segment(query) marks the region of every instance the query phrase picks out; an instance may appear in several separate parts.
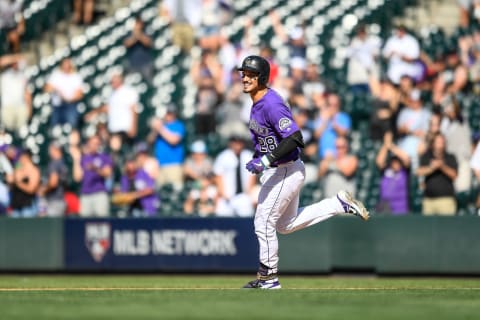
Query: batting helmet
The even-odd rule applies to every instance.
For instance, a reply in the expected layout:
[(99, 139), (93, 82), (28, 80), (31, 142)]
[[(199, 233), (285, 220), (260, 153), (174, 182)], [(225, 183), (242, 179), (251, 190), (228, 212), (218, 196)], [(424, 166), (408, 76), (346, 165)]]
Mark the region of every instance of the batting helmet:
[(264, 58), (260, 56), (252, 55), (247, 57), (243, 60), (242, 65), (238, 70), (241, 71), (250, 71), (254, 72), (258, 74), (258, 80), (259, 84), (263, 85), (267, 85), (269, 79), (270, 71), (270, 65), (268, 61)]

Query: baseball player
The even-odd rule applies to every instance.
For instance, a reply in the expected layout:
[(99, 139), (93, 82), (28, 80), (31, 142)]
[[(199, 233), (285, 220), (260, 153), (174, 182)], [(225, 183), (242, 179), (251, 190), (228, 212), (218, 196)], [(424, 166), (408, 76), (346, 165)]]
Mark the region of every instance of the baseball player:
[(238, 69), (241, 73), (244, 93), (250, 94), (253, 103), (250, 116), (249, 126), (255, 147), (255, 153), (253, 158), (246, 166), (247, 170), (254, 174), (262, 174), (260, 179), (261, 189), (259, 194), (258, 205), (254, 220), (255, 230), (259, 243), (259, 257), (260, 263), (256, 279), (246, 284), (243, 288), (277, 289), (282, 288), (277, 276), (278, 262), (278, 246), (277, 233), (288, 234), (323, 221), (340, 213), (345, 213), (361, 217), (364, 221), (368, 219), (369, 213), (361, 202), (354, 199), (347, 191), (341, 191), (335, 196), (299, 209), (299, 193), (305, 178), (305, 170), (303, 162), (299, 158), (300, 148), (304, 147), (303, 139), (300, 131), (292, 117), (291, 111), (277, 92), (267, 86), (270, 69), (268, 61), (261, 57), (253, 55), (245, 58)]

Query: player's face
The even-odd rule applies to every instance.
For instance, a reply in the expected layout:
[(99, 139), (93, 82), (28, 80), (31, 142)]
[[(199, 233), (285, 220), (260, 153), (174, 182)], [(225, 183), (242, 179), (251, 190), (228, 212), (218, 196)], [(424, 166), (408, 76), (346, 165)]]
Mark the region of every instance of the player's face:
[(245, 93), (249, 93), (253, 92), (258, 89), (258, 74), (254, 72), (250, 71), (242, 71), (241, 75), (242, 79), (243, 87), (243, 92)]

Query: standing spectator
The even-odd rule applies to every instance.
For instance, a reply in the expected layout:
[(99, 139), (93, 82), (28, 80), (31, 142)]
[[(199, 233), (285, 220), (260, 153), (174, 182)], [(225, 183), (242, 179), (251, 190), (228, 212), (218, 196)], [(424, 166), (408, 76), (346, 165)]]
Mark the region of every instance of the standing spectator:
[(269, 14), (270, 20), (274, 31), (277, 37), (279, 37), (281, 41), (289, 47), (290, 55), (291, 58), (298, 57), (305, 59), (306, 57), (306, 49), (305, 28), (303, 24), (298, 24), (292, 28), (288, 32), (282, 23), (281, 19), (279, 15), (276, 11), (271, 11)]
[(62, 149), (60, 144), (54, 141), (49, 146), (49, 153), (50, 159), (47, 170), (47, 178), (44, 184), (40, 188), (39, 194), (45, 202), (46, 208), (46, 215), (50, 217), (60, 217), (64, 215), (66, 210), (66, 205), (64, 199), (64, 188), (68, 178), (68, 169), (64, 162)]
[(253, 157), (253, 152), (245, 148), (245, 142), (243, 138), (239, 136), (234, 135), (229, 138), (228, 148), (219, 153), (214, 162), (213, 169), (216, 179), (220, 199), (217, 208), (217, 216), (226, 216), (230, 217), (235, 216), (248, 217), (253, 215), (253, 204), (250, 195), (256, 183), (256, 178), (244, 169), (246, 165)]
[(20, 156), (15, 166), (13, 174), (13, 181), (11, 187), (11, 201), (10, 205), (12, 209), (12, 217), (34, 217), (38, 215), (37, 204), (37, 192), (40, 185), (40, 170), (33, 162), (29, 151), (23, 151)]
[(107, 180), (112, 176), (113, 170), (112, 159), (108, 154), (100, 152), (101, 144), (98, 136), (94, 135), (87, 140), (82, 153), (77, 147), (72, 146), (70, 151), (73, 161), (73, 179), (78, 182), (81, 182), (80, 199), (80, 216), (85, 217), (95, 216), (102, 217), (108, 217), (110, 213), (110, 202), (106, 185)]
[(307, 183), (315, 181), (317, 176), (318, 166), (316, 162), (317, 157), (317, 142), (314, 136), (314, 131), (310, 122), (309, 111), (305, 109), (299, 108), (292, 108), (292, 112), (293, 118), (295, 122), (300, 130), (302, 134), (303, 140), (305, 146), (300, 154), (300, 159), (304, 162), (306, 174), (305, 175), (305, 183)]
[(9, 184), (12, 184), (13, 180), (13, 174), (14, 170), (10, 161), (7, 157), (4, 152), (6, 148), (1, 148), (0, 155), (0, 216), (5, 215), (10, 204), (10, 195)]
[(212, 172), (212, 159), (208, 156), (207, 149), (205, 142), (201, 140), (196, 140), (190, 147), (191, 155), (187, 158), (184, 164), (184, 176), (187, 181), (199, 181), (205, 177)]
[(473, 13), (473, 17), (477, 19), (478, 20), (480, 20), (480, 1), (478, 0), (457, 0), (457, 2), (459, 6), (460, 14), (459, 23), (461, 28), (466, 29), (470, 26), (471, 22), (470, 19), (472, 11)]
[(432, 145), (434, 137), (438, 134), (442, 132), (440, 130), (440, 126), (442, 119), (442, 114), (438, 112), (435, 112), (431, 114), (429, 121), (429, 125), (428, 130), (426, 134), (423, 139), (419, 142), (418, 151), (418, 156), (421, 156), (426, 153), (426, 152), (431, 145)]
[(124, 173), (121, 178), (121, 183), (120, 194), (128, 196), (130, 200), (128, 210), (130, 215), (134, 217), (152, 217), (157, 215), (160, 205), (160, 200), (158, 196), (155, 192), (155, 181), (142, 167), (143, 163), (137, 162), (135, 158), (128, 158), (125, 164)]
[(140, 142), (134, 147), (134, 151), (136, 156), (136, 163), (138, 167), (143, 169), (154, 181), (157, 181), (159, 174), (159, 165), (157, 159), (151, 155), (147, 142)]
[(341, 136), (335, 139), (335, 144), (336, 152), (327, 154), (322, 160), (319, 165), (319, 169), (318, 174), (319, 178), (323, 178), (324, 186), (324, 197), (326, 198), (335, 196), (341, 189), (351, 193), (352, 195), (356, 193), (355, 179), (355, 175), (358, 165), (358, 159), (356, 156), (349, 153), (349, 148), (348, 141), (345, 137)]
[(406, 153), (393, 143), (393, 134), (390, 132), (386, 132), (383, 143), (376, 158), (376, 164), (378, 169), (382, 172), (381, 176), (379, 204), (376, 211), (391, 213), (395, 215), (401, 215), (409, 213), (409, 172), (408, 170), (410, 162), (409, 156)]
[(454, 95), (462, 91), (466, 87), (468, 80), (468, 69), (462, 64), (456, 48), (447, 52), (444, 57), (445, 63), (445, 69), (439, 73), (433, 85), (433, 102), (436, 104), (440, 104), (447, 95)]
[(200, 27), (202, 16), (202, 0), (163, 0), (161, 4), (161, 16), (165, 17), (171, 26), (172, 34), (172, 42), (177, 46), (181, 48), (184, 53), (189, 53), (195, 42), (196, 37), (195, 33)]
[(196, 100), (195, 125), (197, 134), (207, 134), (215, 131), (216, 125), (216, 109), (221, 97), (225, 91), (223, 79), (223, 72), (222, 67), (214, 53), (208, 50), (202, 52), (200, 60), (193, 62), (190, 73), (192, 78), (198, 89)]
[(336, 142), (337, 137), (346, 137), (351, 129), (351, 120), (349, 115), (340, 111), (341, 105), (340, 97), (336, 94), (329, 94), (324, 105), (322, 105), (320, 110), (319, 115), (315, 121), (315, 138), (318, 139), (319, 147), (318, 146), (319, 159), (322, 159), (329, 154), (336, 155), (335, 140)]
[(472, 178), (469, 162), (471, 154), (471, 145), (468, 143), (459, 143), (459, 141), (470, 141), (471, 137), (471, 131), (468, 122), (464, 119), (458, 102), (452, 94), (451, 96), (447, 96), (442, 100), (443, 117), (440, 124), (440, 130), (446, 139), (447, 152), (454, 155), (458, 164), (458, 173), (454, 184), (456, 193), (469, 190), (471, 186), (471, 176)]
[(347, 68), (347, 81), (353, 93), (365, 93), (369, 92), (369, 80), (370, 74), (378, 74), (378, 70), (377, 59), (380, 54), (381, 44), (379, 39), (368, 34), (365, 25), (359, 25), (355, 35), (347, 49), (347, 56), (349, 59)]
[(456, 179), (458, 166), (454, 155), (446, 152), (446, 142), (445, 137), (441, 134), (437, 134), (434, 138), (432, 144), (426, 154), (423, 155), (420, 160), (420, 166), (416, 171), (417, 175), (421, 177), (425, 177), (425, 183), (424, 194), (422, 204), (422, 211), (424, 215), (432, 215), (436, 214), (443, 215), (454, 215), (456, 212), (456, 203), (454, 185), (454, 180)]
[(424, 108), (423, 103), (421, 99), (419, 90), (414, 90), (406, 102), (407, 103), (406, 107), (401, 110), (398, 116), (397, 123), (397, 132), (401, 137), (398, 146), (409, 155), (412, 164), (412, 168), (416, 169), (418, 166), (418, 148), (428, 129), (430, 114), (430, 112)]
[(183, 173), (184, 151), (184, 139), (186, 132), (183, 122), (177, 119), (177, 112), (175, 106), (171, 105), (167, 107), (166, 113), (163, 119), (155, 118), (151, 121), (151, 132), (148, 139), (154, 146), (154, 152), (160, 166), (157, 182), (157, 186), (160, 187), (166, 184), (171, 184), (177, 189), (181, 189), (183, 185)]
[(3, 72), (0, 78), (0, 93), (5, 93), (0, 95), (1, 117), (1, 123), (4, 128), (10, 131), (18, 131), (22, 126), (26, 125), (32, 113), (32, 95), (31, 91), (28, 87), (28, 80), (25, 74), (19, 65), (22, 63), (21, 60), (14, 60), (10, 68)]
[(75, 70), (71, 60), (67, 57), (61, 61), (60, 68), (54, 71), (48, 79), (44, 90), (52, 95), (52, 104), (53, 110), (51, 115), (50, 124), (52, 126), (69, 123), (74, 130), (78, 126), (79, 114), (77, 108), (78, 103), (82, 100), (84, 95), (83, 90), (84, 83), (81, 77)]
[(420, 46), (417, 39), (415, 39), (412, 35), (408, 34), (406, 28), (403, 26), (398, 26), (395, 31), (395, 34), (388, 39), (383, 49), (383, 56), (389, 61), (387, 74), (390, 80), (395, 84), (399, 84), (400, 79), (403, 75), (407, 75), (415, 79), (419, 78), (421, 76), (422, 70), (417, 63), (420, 56)]
[[(476, 146), (474, 150), (473, 154), (470, 160), (470, 166), (473, 171), (478, 182), (480, 182), (480, 136), (479, 138), (477, 134), (477, 139)], [(479, 216), (480, 214), (480, 193), (478, 193), (477, 196), (476, 203), (476, 207), (478, 211)]]
[(10, 47), (10, 51), (14, 53), (20, 52), (20, 45), (21, 37), (25, 31), (25, 22), (22, 14), (23, 4), (24, 0), (0, 0), (0, 34), (5, 31), (6, 35), (7, 41)]
[(92, 23), (94, 15), (95, 4), (95, 0), (74, 0), (74, 15), (73, 19), (75, 23), (80, 24), (90, 25)]
[(122, 75), (117, 73), (112, 76), (111, 80), (111, 84), (113, 91), (108, 100), (107, 104), (86, 114), (86, 120), (90, 120), (99, 114), (106, 113), (108, 118), (107, 120), (108, 130), (111, 135), (110, 138), (110, 145), (114, 152), (118, 152), (125, 143), (130, 146), (133, 144), (136, 136), (138, 123), (137, 122), (138, 115), (137, 110), (139, 98), (138, 92), (135, 89), (128, 85), (124, 84), (124, 80)]
[(144, 23), (140, 17), (136, 17), (135, 20), (132, 31), (124, 41), (124, 45), (127, 49), (128, 68), (129, 72), (139, 72), (146, 81), (151, 81), (153, 69), (152, 64), (153, 60), (151, 46), (152, 48), (152, 38), (144, 32)]

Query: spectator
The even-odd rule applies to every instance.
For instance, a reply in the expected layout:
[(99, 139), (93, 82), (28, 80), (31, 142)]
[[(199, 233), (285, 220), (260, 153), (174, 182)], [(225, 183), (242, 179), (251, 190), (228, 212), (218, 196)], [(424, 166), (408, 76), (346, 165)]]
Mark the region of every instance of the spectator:
[(322, 160), (319, 165), (318, 177), (323, 179), (324, 187), (324, 198), (335, 196), (341, 189), (351, 193), (352, 195), (356, 193), (355, 178), (354, 178), (358, 165), (358, 160), (356, 156), (349, 153), (349, 148), (348, 141), (344, 136), (340, 136), (335, 139), (335, 143), (336, 153), (328, 153)]
[(28, 80), (21, 66), (19, 65), (23, 63), (22, 60), (13, 60), (10, 68), (3, 72), (0, 81), (0, 92), (7, 93), (0, 96), (1, 115), (0, 119), (3, 127), (8, 130), (17, 132), (22, 127), (27, 124), (32, 112), (32, 93), (28, 86)]
[(343, 137), (347, 136), (351, 128), (351, 120), (348, 114), (340, 111), (341, 104), (340, 97), (336, 94), (329, 94), (326, 99), (326, 103), (320, 107), (319, 115), (315, 121), (315, 137), (318, 141), (319, 145), (318, 144), (319, 159), (322, 159), (329, 154), (336, 155), (336, 151), (335, 144), (336, 138), (341, 136)]
[(136, 158), (130, 158), (126, 160), (124, 168), (124, 173), (121, 178), (121, 186), (119, 194), (128, 197), (128, 211), (131, 216), (136, 217), (152, 217), (156, 216), (160, 207), (160, 200), (158, 196), (155, 192), (155, 181), (143, 168), (143, 162), (138, 162)]
[(83, 217), (97, 216), (98, 217), (108, 217), (110, 213), (110, 201), (106, 184), (107, 180), (112, 176), (113, 168), (112, 159), (108, 154), (100, 152), (101, 144), (98, 136), (94, 135), (89, 138), (83, 149), (83, 153), (77, 146), (71, 146), (70, 151), (73, 162), (73, 179), (77, 182), (81, 182), (80, 199), (80, 215)]
[(204, 50), (211, 50), (216, 52), (219, 48), (220, 29), (221, 23), (220, 5), (219, 0), (202, 0), (201, 11), (201, 22), (200, 27), (198, 30), (198, 45)]
[(305, 109), (299, 108), (292, 108), (292, 114), (295, 122), (300, 130), (301, 131), (305, 147), (302, 149), (302, 153), (300, 154), (301, 160), (305, 163), (306, 179), (304, 183), (315, 182), (318, 169), (318, 166), (316, 162), (317, 150), (317, 142), (314, 136), (314, 131), (310, 122), (309, 115), (309, 111)]
[(309, 109), (313, 109), (313, 98), (315, 94), (324, 95), (326, 92), (326, 86), (323, 82), (319, 74), (318, 65), (313, 63), (308, 63), (306, 67), (305, 74), (305, 78), (303, 82), (301, 90), (303, 94), (300, 98), (306, 99), (303, 103), (297, 99), (295, 104), (303, 108)]
[(409, 172), (408, 170), (410, 162), (409, 157), (406, 153), (393, 143), (393, 136), (392, 132), (386, 132), (383, 143), (376, 158), (376, 163), (377, 167), (381, 172), (380, 192), (379, 203), (377, 207), (377, 212), (387, 212), (396, 215), (401, 215), (409, 213)]
[[(478, 183), (480, 180), (480, 136), (479, 138), (477, 134), (477, 143), (472, 156), (470, 160), (470, 166), (474, 173)], [(476, 203), (476, 207), (478, 211), (478, 215), (480, 215), (480, 193), (478, 193), (477, 196)]]
[(282, 23), (281, 18), (276, 11), (271, 11), (269, 14), (270, 20), (274, 31), (276, 35), (284, 44), (288, 45), (291, 58), (295, 57), (306, 58), (306, 48), (305, 29), (303, 25), (299, 24), (290, 29), (288, 33), (287, 33), (286, 29)]
[(384, 135), (395, 127), (395, 122), (398, 114), (400, 101), (401, 101), (401, 93), (389, 80), (384, 78), (379, 80), (374, 76), (371, 75), (369, 85), (370, 91), (373, 99), (371, 104), (372, 108), (370, 118), (370, 138), (377, 141), (383, 139)]
[(150, 81), (152, 80), (152, 74), (153, 70), (152, 65), (153, 60), (151, 46), (152, 48), (152, 38), (144, 32), (144, 23), (140, 17), (136, 17), (135, 20), (132, 31), (124, 41), (124, 45), (127, 49), (128, 69), (129, 72), (139, 72), (145, 80)]
[(216, 183), (220, 197), (217, 208), (217, 216), (225, 216), (230, 217), (235, 216), (248, 217), (254, 215), (253, 207), (253, 203), (250, 195), (256, 182), (256, 176), (249, 174), (245, 167), (247, 162), (251, 160), (253, 156), (253, 152), (245, 148), (245, 143), (244, 138), (234, 135), (229, 138), (228, 148), (219, 153), (214, 162), (213, 167), (213, 171), (216, 176)]
[(470, 143), (458, 143), (459, 141), (466, 142), (471, 141), (471, 131), (468, 122), (464, 120), (458, 102), (453, 95), (449, 96), (446, 96), (442, 102), (443, 117), (440, 124), (440, 130), (446, 139), (446, 151), (449, 153), (454, 155), (458, 164), (458, 173), (454, 184), (456, 193), (467, 191), (471, 185), (471, 171), (469, 163), (471, 152), (471, 147)]
[(30, 151), (23, 151), (20, 155), (15, 167), (13, 174), (13, 180), (10, 188), (11, 190), (11, 200), (10, 205), (12, 209), (11, 217), (34, 217), (38, 215), (37, 202), (37, 192), (40, 185), (40, 169), (33, 163)]
[(108, 100), (108, 103), (86, 114), (86, 120), (89, 121), (99, 114), (107, 113), (107, 118), (108, 130), (111, 135), (110, 138), (110, 144), (111, 148), (114, 152), (118, 152), (121, 149), (122, 145), (127, 145), (132, 146), (134, 142), (137, 133), (138, 119), (137, 106), (138, 108), (139, 97), (138, 93), (135, 89), (128, 85), (124, 84), (124, 80), (122, 75), (117, 73), (112, 76), (111, 80), (111, 84), (113, 91)]
[(10, 204), (10, 195), (9, 184), (12, 184), (14, 175), (13, 174), (14, 170), (11, 163), (7, 157), (4, 152), (6, 148), (1, 148), (0, 157), (0, 216), (5, 215)]
[(187, 181), (198, 181), (198, 182), (212, 172), (212, 159), (208, 156), (207, 152), (207, 148), (205, 142), (197, 139), (190, 147), (191, 155), (187, 158), (184, 164), (184, 176)]
[(134, 151), (136, 155), (136, 164), (142, 169), (155, 181), (157, 181), (159, 174), (159, 169), (160, 171), (159, 165), (157, 159), (150, 154), (148, 144), (143, 142), (141, 142), (134, 147)]
[(408, 34), (406, 28), (403, 26), (398, 26), (395, 31), (395, 32), (387, 41), (383, 49), (383, 55), (388, 61), (388, 69), (387, 73), (390, 80), (395, 84), (399, 84), (400, 80), (403, 75), (407, 75), (415, 79), (419, 78), (422, 73), (422, 68), (420, 68), (417, 62), (420, 56), (420, 47), (418, 41), (412, 35)]
[(347, 50), (346, 54), (349, 59), (347, 69), (347, 83), (349, 84), (350, 88), (353, 93), (369, 93), (369, 79), (371, 74), (379, 74), (377, 59), (380, 54), (381, 44), (380, 39), (367, 33), (367, 29), (365, 25), (359, 25), (356, 30), (356, 34), (353, 38)]
[(454, 215), (456, 212), (456, 203), (454, 185), (454, 180), (456, 179), (458, 166), (454, 155), (446, 152), (446, 142), (445, 137), (441, 134), (437, 134), (434, 138), (432, 144), (426, 154), (423, 155), (420, 160), (420, 167), (416, 170), (417, 176), (425, 178), (425, 183), (424, 194), (422, 204), (422, 211), (424, 215), (432, 215), (436, 214), (443, 215)]
[(419, 142), (418, 151), (418, 155), (421, 156), (426, 153), (426, 152), (433, 142), (434, 137), (438, 134), (441, 133), (440, 130), (440, 126), (442, 119), (442, 114), (437, 112), (435, 112), (431, 114), (429, 121), (429, 127), (427, 132), (424, 138)]
[(468, 80), (468, 69), (462, 64), (456, 48), (447, 52), (444, 57), (445, 63), (445, 69), (439, 73), (433, 84), (433, 102), (436, 104), (440, 104), (446, 95), (450, 95), (459, 93), (466, 87)]
[(420, 91), (416, 89), (411, 93), (410, 97), (406, 101), (406, 107), (401, 110), (398, 116), (397, 123), (397, 131), (401, 138), (399, 141), (398, 146), (409, 155), (412, 164), (412, 168), (416, 169), (418, 166), (418, 151), (419, 145), (427, 132), (429, 123), (430, 112), (423, 107), (423, 103), (420, 96)]
[(193, 62), (190, 73), (193, 80), (198, 89), (196, 100), (195, 125), (197, 134), (207, 134), (215, 131), (216, 118), (215, 120), (216, 109), (225, 90), (223, 80), (223, 72), (222, 67), (214, 53), (210, 51), (203, 51), (200, 60)]
[(196, 214), (202, 217), (210, 216), (215, 214), (217, 210), (217, 206), (219, 198), (218, 190), (215, 181), (215, 175), (212, 173), (210, 173), (197, 180), (193, 187), (190, 191), (184, 204), (184, 210), (187, 215)]
[(181, 48), (184, 53), (189, 53), (195, 42), (196, 34), (195, 36), (195, 31), (199, 29), (202, 18), (202, 0), (163, 0), (161, 4), (161, 15), (170, 23), (172, 32), (172, 40), (175, 45)]
[(10, 51), (14, 53), (20, 52), (21, 38), (25, 31), (25, 22), (22, 14), (23, 4), (24, 0), (0, 0), (0, 33), (5, 32), (6, 34), (7, 41), (10, 47)]
[(68, 58), (64, 58), (60, 64), (60, 68), (54, 71), (47, 81), (45, 88), (46, 92), (51, 93), (53, 110), (51, 115), (50, 124), (52, 127), (59, 124), (64, 124), (68, 123), (74, 129), (78, 127), (79, 114), (77, 108), (78, 103), (82, 100), (84, 95), (83, 90), (84, 83), (80, 75), (75, 70), (71, 60)]
[(151, 131), (148, 138), (149, 142), (154, 144), (154, 148), (155, 156), (160, 166), (160, 169), (157, 181), (157, 188), (167, 184), (171, 184), (177, 189), (181, 189), (183, 185), (183, 173), (184, 151), (184, 139), (186, 132), (183, 122), (177, 119), (177, 112), (175, 106), (171, 105), (167, 107), (166, 113), (163, 119), (155, 118), (151, 121)]
[(45, 202), (46, 208), (45, 214), (50, 217), (61, 217), (65, 214), (66, 206), (64, 199), (64, 192), (68, 177), (68, 169), (64, 162), (61, 146), (58, 142), (54, 141), (49, 146), (49, 154), (50, 160), (48, 164), (46, 181), (40, 186), (39, 194)]
[(92, 23), (94, 15), (95, 4), (95, 0), (74, 0), (74, 15), (73, 19), (76, 24), (82, 24), (89, 25)]
[(473, 13), (473, 17), (477, 19), (478, 20), (480, 20), (480, 1), (478, 0), (457, 0), (458, 6), (459, 4), (460, 14), (459, 24), (461, 28), (466, 29), (470, 26), (471, 23), (470, 18), (472, 11)]

